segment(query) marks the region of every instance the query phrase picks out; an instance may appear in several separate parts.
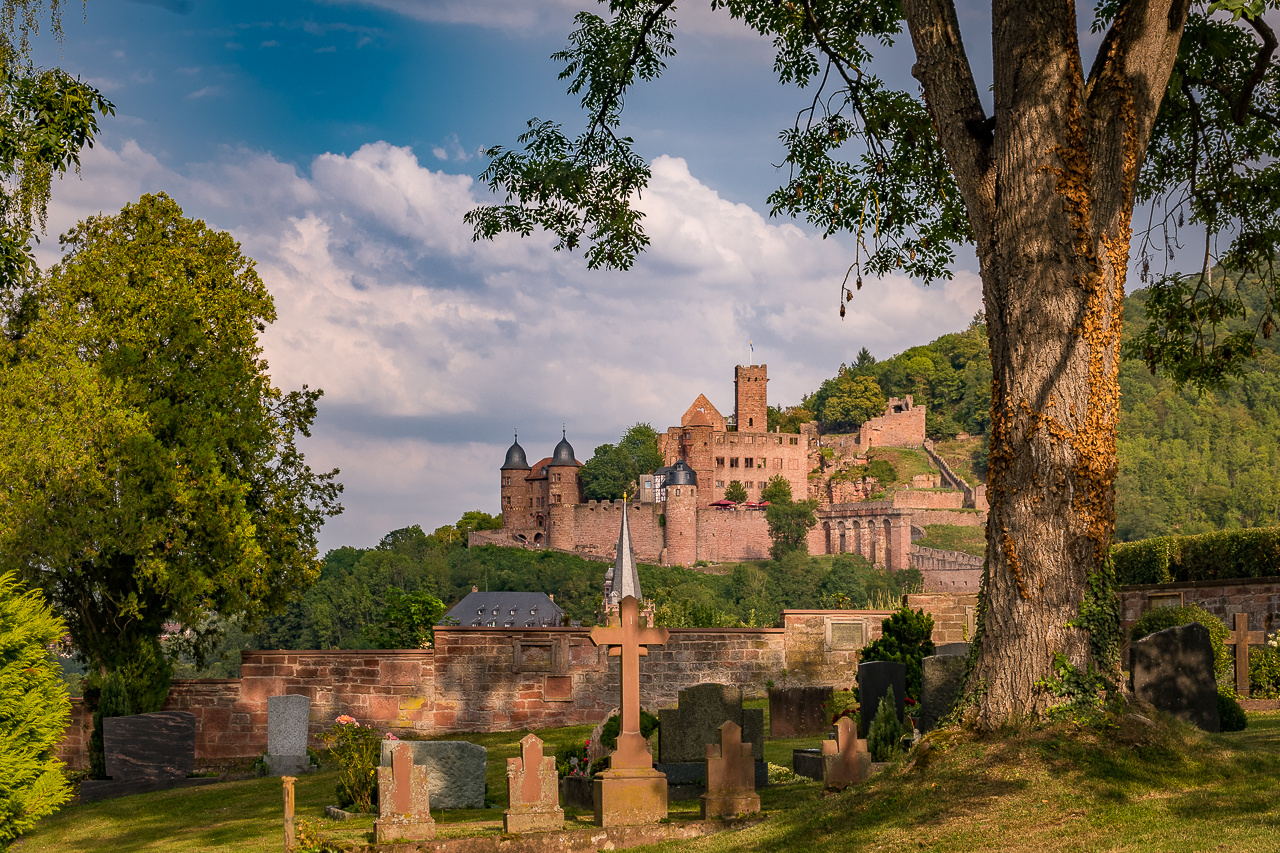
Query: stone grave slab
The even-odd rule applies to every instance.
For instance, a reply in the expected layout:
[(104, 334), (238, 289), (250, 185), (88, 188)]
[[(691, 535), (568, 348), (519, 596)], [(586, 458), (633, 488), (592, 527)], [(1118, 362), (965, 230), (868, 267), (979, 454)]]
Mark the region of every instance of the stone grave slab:
[(705, 745), (706, 786), (707, 791), (701, 798), (701, 819), (732, 817), (743, 814), (752, 814), (760, 812), (760, 799), (755, 790), (754, 752), (752, 743), (742, 743), (742, 729), (733, 721), (726, 721), (718, 729), (718, 743)]
[(859, 736), (865, 739), (870, 724), (878, 710), (881, 700), (891, 687), (896, 700), (896, 710), (899, 721), (903, 721), (905, 705), (905, 682), (906, 668), (904, 664), (893, 661), (871, 661), (858, 664), (858, 676), (860, 707), (858, 730)]
[(90, 802), (138, 793), (216, 782), (216, 778), (188, 778), (194, 768), (196, 716), (187, 711), (163, 711), (152, 713), (120, 717), (108, 717), (103, 720), (103, 738), (107, 780), (85, 780), (81, 785), (81, 802)]
[(719, 743), (721, 723), (732, 721), (742, 729), (742, 740), (752, 745), (756, 785), (761, 787), (767, 784), (767, 765), (763, 759), (763, 709), (743, 709), (741, 690), (732, 684), (704, 683), (679, 691), (676, 709), (659, 709), (658, 769), (667, 776), (670, 799), (694, 799), (705, 793), (705, 750), (707, 745)]
[(833, 687), (820, 687), (776, 688), (769, 691), (769, 724), (771, 737), (792, 737), (823, 734), (830, 726), (827, 705), (833, 696)]
[(504, 832), (514, 833), (561, 830), (564, 826), (564, 813), (559, 804), (555, 757), (543, 755), (543, 741), (533, 734), (528, 734), (521, 741), (521, 757), (507, 759), (507, 778), (510, 807), (504, 813)]
[(836, 739), (823, 741), (822, 748), (824, 790), (840, 791), (864, 781), (870, 776), (871, 760), (865, 739), (858, 738), (856, 728), (852, 720), (843, 716), (836, 725)]
[(416, 841), (429, 840), (435, 838), (435, 822), (430, 813), (431, 799), (427, 768), (415, 762), (412, 746), (404, 741), (384, 741), (383, 755), (389, 766), (379, 766), (378, 773), (379, 818), (375, 821), (375, 843), (384, 844), (399, 841)]
[(309, 732), (310, 698), (304, 695), (280, 695), (268, 697), (268, 746), (266, 760), (270, 775), (276, 776), (293, 775), (308, 771), (310, 767), (310, 759), (307, 753), (307, 741)]
[(939, 720), (949, 712), (957, 697), (965, 674), (968, 660), (966, 656), (940, 654), (923, 658), (922, 664), (922, 685), (919, 721), (919, 730), (923, 734), (933, 729)]
[(956, 642), (943, 644), (935, 647), (935, 655), (942, 656), (959, 656), (966, 657), (970, 654), (971, 644), (967, 642)]
[(393, 741), (383, 740), (380, 763), (382, 767), (391, 767), (393, 748), (400, 744), (410, 747), (413, 763), (424, 767), (430, 788), (432, 807), (440, 809), (484, 808), (487, 750), (483, 747), (463, 741)]
[(1217, 687), (1214, 674), (1214, 657), (1208, 629), (1197, 623), (1163, 629), (1130, 644), (1130, 688), (1136, 697), (1149, 702), (1154, 706), (1207, 731), (1221, 731), (1217, 707)]

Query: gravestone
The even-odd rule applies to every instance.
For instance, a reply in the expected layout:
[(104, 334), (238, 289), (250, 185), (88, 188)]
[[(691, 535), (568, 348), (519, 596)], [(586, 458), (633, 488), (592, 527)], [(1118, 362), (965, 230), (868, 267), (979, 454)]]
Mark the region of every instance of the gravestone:
[(730, 720), (741, 728), (743, 741), (752, 744), (757, 787), (767, 785), (767, 767), (763, 755), (763, 709), (743, 709), (740, 689), (733, 685), (706, 683), (679, 690), (677, 708), (659, 710), (659, 762), (656, 767), (667, 776), (670, 797), (681, 799), (697, 797), (705, 791), (705, 750), (707, 745), (719, 743), (720, 725)]
[(430, 814), (431, 801), (427, 770), (425, 766), (414, 762), (413, 748), (409, 743), (398, 741), (383, 741), (383, 756), (387, 764), (378, 768), (378, 790), (379, 816), (375, 823), (375, 843), (382, 844), (398, 841), (417, 841), (433, 839), (435, 835), (435, 823)]
[(797, 748), (792, 751), (793, 763), (792, 767), (794, 774), (818, 781), (823, 781), (823, 761), (821, 748)]
[(85, 780), (81, 785), (81, 802), (90, 802), (138, 793), (215, 782), (217, 778), (188, 779), (194, 768), (196, 716), (187, 711), (163, 711), (138, 715), (104, 718), (102, 722), (106, 780)]
[(769, 691), (769, 719), (770, 737), (792, 737), (823, 734), (830, 726), (826, 705), (832, 699), (833, 687), (820, 687), (776, 688)]
[(533, 734), (528, 734), (521, 741), (521, 757), (507, 759), (507, 779), (510, 807), (504, 813), (504, 832), (513, 833), (560, 830), (564, 828), (564, 813), (559, 804), (555, 756), (543, 756), (543, 741)]
[(870, 775), (871, 757), (867, 749), (866, 740), (858, 738), (856, 728), (852, 720), (843, 716), (837, 723), (835, 740), (825, 740), (822, 745), (823, 771), (824, 790), (841, 791), (848, 787), (865, 781)]
[(593, 793), (596, 826), (634, 825), (657, 822), (667, 817), (667, 779), (653, 765), (647, 742), (640, 729), (639, 659), (648, 654), (647, 645), (664, 645), (668, 637), (667, 629), (641, 626), (639, 616), (639, 600), (628, 594), (619, 604), (619, 625), (593, 628), (589, 636), (595, 646), (609, 646), (609, 656), (619, 657), (620, 705), (620, 729), (616, 750), (610, 757), (610, 769), (595, 775)]
[(1154, 706), (1204, 730), (1214, 732), (1220, 731), (1217, 690), (1214, 673), (1214, 657), (1208, 629), (1197, 622), (1161, 630), (1130, 644), (1130, 688), (1136, 697), (1149, 702)]
[(944, 656), (957, 656), (966, 657), (970, 654), (971, 644), (967, 642), (956, 642), (943, 644), (935, 647), (935, 655)]
[(307, 753), (307, 743), (309, 727), (310, 697), (303, 695), (282, 695), (268, 697), (268, 746), (266, 760), (270, 775), (276, 776), (293, 775), (307, 771), (310, 767), (310, 759)]
[(964, 677), (968, 661), (967, 656), (941, 654), (927, 657), (922, 660), (922, 684), (919, 729), (922, 735), (935, 728), (939, 719), (949, 712), (957, 697)]
[(860, 737), (865, 738), (870, 724), (877, 713), (881, 700), (891, 687), (896, 700), (896, 712), (900, 723), (903, 721), (905, 705), (905, 664), (893, 661), (871, 661), (858, 664), (858, 676), (860, 707), (858, 730)]
[(742, 743), (742, 729), (735, 723), (727, 720), (718, 728), (718, 743), (705, 745), (706, 793), (701, 796), (701, 819), (736, 816), (742, 814), (752, 814), (760, 812), (760, 799), (755, 790), (755, 776), (753, 743)]
[(1246, 699), (1250, 694), (1249, 663), (1249, 650), (1251, 644), (1261, 645), (1266, 642), (1266, 634), (1261, 631), (1248, 631), (1249, 613), (1238, 612), (1233, 615), (1233, 628), (1225, 643), (1235, 647), (1235, 677), (1237, 695)]
[(443, 809), (484, 808), (487, 750), (483, 747), (463, 741), (397, 741), (383, 740), (380, 765), (390, 768), (394, 749), (399, 743), (409, 747), (413, 763), (424, 767), (431, 792), (431, 801), (434, 808)]

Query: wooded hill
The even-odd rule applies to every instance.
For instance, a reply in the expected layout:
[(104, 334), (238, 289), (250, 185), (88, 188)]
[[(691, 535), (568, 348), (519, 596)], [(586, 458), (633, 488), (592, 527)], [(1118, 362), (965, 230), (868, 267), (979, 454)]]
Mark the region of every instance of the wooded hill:
[[(1189, 386), (1180, 389), (1167, 377), (1151, 374), (1139, 360), (1125, 359), (1120, 374), (1122, 416), (1119, 424), (1116, 540), (1123, 542), (1155, 537), (1280, 524), (1280, 335), (1268, 340), (1258, 338), (1258, 352), (1240, 376), (1227, 378), (1220, 388), (1199, 391)], [(864, 348), (851, 365), (845, 365), (798, 406), (774, 409), (771, 425), (785, 430), (811, 416), (826, 422), (832, 431), (843, 431), (849, 424), (828, 417), (830, 407), (844, 412), (857, 377), (873, 377), (886, 397), (910, 394), (927, 405), (927, 434), (936, 441), (951, 438), (962, 431), (983, 436), (988, 429), (991, 373), (983, 316), (978, 314), (967, 328), (877, 363)], [(1125, 341), (1133, 341), (1147, 325), (1143, 309), (1148, 291), (1140, 290), (1125, 299)], [(1259, 288), (1242, 287), (1248, 319), (1258, 316), (1264, 297)], [(985, 473), (985, 441), (979, 443), (970, 471), (979, 478)], [(1249, 320), (1236, 319), (1225, 322), (1222, 335), (1244, 327)]]

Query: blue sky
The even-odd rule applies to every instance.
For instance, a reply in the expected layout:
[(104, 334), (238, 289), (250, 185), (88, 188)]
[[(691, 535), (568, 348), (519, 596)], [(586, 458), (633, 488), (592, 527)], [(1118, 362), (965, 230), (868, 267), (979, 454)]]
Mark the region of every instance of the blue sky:
[[(516, 428), (532, 460), (551, 453), (563, 423), (580, 460), (639, 420), (664, 430), (700, 392), (731, 412), (734, 364), (768, 362), (771, 403), (794, 404), (865, 345), (880, 358), (962, 327), (981, 305), (972, 252), (964, 249), (953, 281), (926, 289), (900, 276), (867, 283), (842, 322), (837, 313), (839, 285), (853, 257), (851, 243), (822, 239), (804, 224), (768, 218), (765, 197), (782, 179), (777, 133), (793, 120), (805, 97), (775, 83), (770, 46), (705, 3), (681, 15), (675, 57), (665, 78), (629, 98), (625, 128), (654, 167), (654, 179), (641, 204), (654, 245), (629, 273), (590, 272), (580, 256), (552, 252), (545, 236), (474, 244), (460, 217), (486, 196), (473, 178), (484, 168), (483, 147), (510, 144), (533, 115), (578, 126), (577, 102), (565, 94), (549, 55), (563, 46), (579, 4), (568, 0), (372, 0), (368, 2), (211, 2), (207, 0), (92, 0), (65, 12), (63, 45), (41, 37), (35, 55), (40, 64), (57, 64), (100, 87), (117, 106), (78, 176), (56, 182), (40, 262), (57, 261), (57, 235), (87, 215), (113, 212), (145, 192), (167, 191), (191, 214), (237, 236), (276, 299), (279, 319), (262, 338), (275, 383), (325, 389), (313, 438), (303, 445), (313, 468), (341, 468), (346, 512), (325, 526), (320, 547), (370, 546), (389, 530), (416, 523), (429, 531), (471, 509), (498, 511), (498, 466)], [(966, 20), (974, 55), (987, 49), (981, 20)], [(881, 74), (901, 81), (904, 67), (887, 63)]]

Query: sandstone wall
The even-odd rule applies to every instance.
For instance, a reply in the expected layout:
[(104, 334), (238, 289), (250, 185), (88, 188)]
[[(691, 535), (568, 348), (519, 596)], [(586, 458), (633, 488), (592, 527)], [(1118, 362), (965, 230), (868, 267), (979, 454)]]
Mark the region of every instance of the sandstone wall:
[(924, 592), (976, 593), (980, 586), (984, 559), (963, 552), (932, 549), (911, 545), (911, 562), (913, 567), (919, 569), (924, 577)]
[(1122, 623), (1126, 638), (1130, 627), (1150, 607), (1164, 604), (1199, 605), (1215, 615), (1230, 627), (1232, 623), (1232, 614), (1239, 612), (1249, 613), (1249, 630), (1270, 632), (1280, 629), (1280, 579), (1243, 579), (1126, 586), (1120, 588)]
[(720, 510), (708, 507), (697, 508), (697, 559), (718, 562), (764, 559), (768, 558), (771, 544), (765, 513), (759, 510)]

